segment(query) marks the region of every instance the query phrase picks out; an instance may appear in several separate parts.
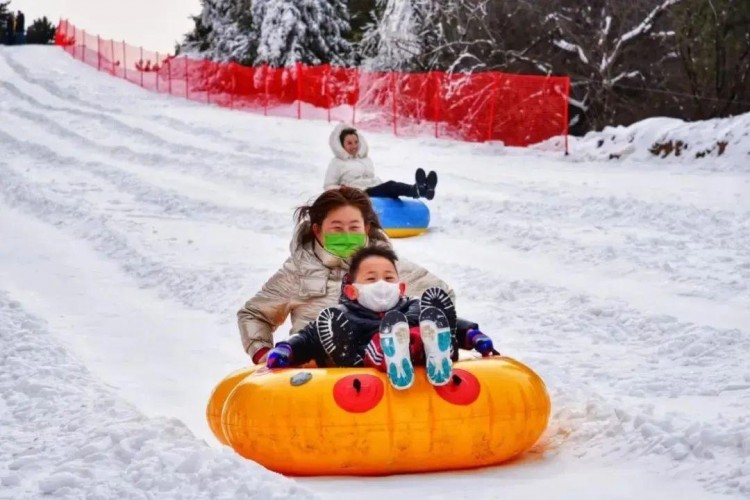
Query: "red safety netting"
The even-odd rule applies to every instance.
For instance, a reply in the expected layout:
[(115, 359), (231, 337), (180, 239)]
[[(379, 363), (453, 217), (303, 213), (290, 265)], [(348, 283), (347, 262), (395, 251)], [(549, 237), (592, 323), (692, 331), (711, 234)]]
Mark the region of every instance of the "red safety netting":
[(372, 72), (328, 65), (310, 66), (299, 64), (291, 68), (251, 67), (156, 53), (89, 34), (66, 21), (61, 21), (54, 42), (82, 62), (147, 89), (193, 100), (275, 116), (346, 121), (371, 130), (390, 130), (399, 135), (431, 135), (467, 141), (501, 141), (508, 146), (527, 146), (557, 136), (564, 136), (564, 147), (567, 152), (569, 78), (522, 75), (491, 72), (469, 74)]

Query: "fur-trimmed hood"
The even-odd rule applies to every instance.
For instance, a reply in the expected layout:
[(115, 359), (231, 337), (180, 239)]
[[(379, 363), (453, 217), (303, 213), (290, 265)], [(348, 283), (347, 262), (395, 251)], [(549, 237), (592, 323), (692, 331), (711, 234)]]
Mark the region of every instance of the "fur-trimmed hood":
[[(354, 127), (346, 123), (341, 123), (335, 127), (329, 138), (329, 145), (335, 157), (344, 160), (355, 158), (367, 158), (369, 151), (369, 146), (363, 134)], [(340, 137), (341, 132), (347, 128), (356, 129), (359, 140), (359, 149), (356, 155), (353, 156), (346, 152), (341, 144)]]

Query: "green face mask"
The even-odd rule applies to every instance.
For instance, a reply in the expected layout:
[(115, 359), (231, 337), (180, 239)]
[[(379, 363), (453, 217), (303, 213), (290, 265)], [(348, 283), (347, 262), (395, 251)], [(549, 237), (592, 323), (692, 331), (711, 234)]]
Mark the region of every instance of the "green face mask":
[(353, 255), (356, 251), (365, 246), (366, 240), (366, 235), (362, 233), (329, 233), (324, 235), (324, 246), (325, 250), (334, 255), (341, 258), (346, 259)]

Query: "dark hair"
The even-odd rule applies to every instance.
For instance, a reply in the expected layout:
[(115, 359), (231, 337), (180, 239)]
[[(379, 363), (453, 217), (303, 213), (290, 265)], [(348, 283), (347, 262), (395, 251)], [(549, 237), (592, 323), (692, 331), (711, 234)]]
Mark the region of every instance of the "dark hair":
[(368, 258), (373, 257), (380, 257), (389, 260), (396, 268), (398, 257), (392, 249), (378, 245), (364, 247), (353, 254), (351, 258), (348, 276), (346, 279), (348, 283), (352, 283), (355, 281), (356, 275), (363, 261)]
[(311, 242), (316, 238), (311, 227), (316, 224), (320, 226), (331, 211), (346, 206), (351, 206), (360, 210), (365, 224), (370, 226), (368, 237), (372, 240), (378, 240), (383, 239), (381, 235), (382, 227), (368, 195), (359, 189), (346, 186), (342, 186), (338, 188), (326, 190), (310, 205), (298, 207), (295, 213), (296, 222), (301, 226), (301, 230), (297, 236), (297, 244), (301, 246)]
[(345, 128), (340, 132), (339, 139), (342, 146), (344, 145), (344, 141), (347, 136), (352, 135), (358, 136), (357, 130), (353, 128)]

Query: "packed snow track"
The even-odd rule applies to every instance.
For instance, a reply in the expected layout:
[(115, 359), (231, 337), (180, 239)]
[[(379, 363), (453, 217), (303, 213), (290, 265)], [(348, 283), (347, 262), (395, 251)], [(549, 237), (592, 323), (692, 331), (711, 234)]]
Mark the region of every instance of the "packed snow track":
[(355, 495), (359, 498), (551, 498), (647, 498), (747, 498), (750, 486), (750, 170), (721, 157), (704, 161), (591, 161), (587, 143), (573, 141), (570, 154), (368, 133), (372, 156), (380, 178), (404, 180), (420, 165), (440, 174), (431, 230), (423, 237), (394, 241), (398, 253), (429, 268), (456, 288), (459, 314), (479, 322), (501, 352), (527, 363), (545, 379), (554, 405), (550, 427), (540, 443), (521, 459), (503, 466), (467, 472), (365, 479), (286, 479), (221, 448), (210, 434), (203, 414), (212, 387), (227, 373), (246, 364), (235, 322), (235, 311), (278, 268), (288, 254), (294, 208), (318, 194), (329, 157), (327, 139), (332, 123), (266, 117), (221, 109), (154, 94), (86, 67), (55, 47), (0, 49), (0, 497), (33, 498), (46, 494), (66, 498), (272, 498)]

